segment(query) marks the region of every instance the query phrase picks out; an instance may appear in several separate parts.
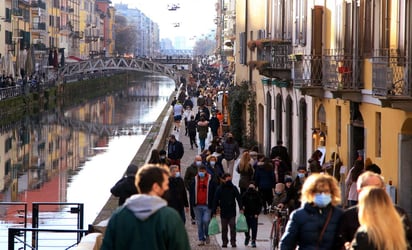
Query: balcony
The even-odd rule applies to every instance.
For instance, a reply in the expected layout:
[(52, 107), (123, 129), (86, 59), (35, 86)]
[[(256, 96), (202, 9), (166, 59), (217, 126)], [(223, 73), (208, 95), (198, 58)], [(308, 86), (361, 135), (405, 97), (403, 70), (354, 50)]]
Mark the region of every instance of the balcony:
[(293, 86), (301, 91), (305, 95), (320, 97), (323, 97), (324, 93), (322, 82), (322, 61), (321, 56), (313, 55), (309, 53), (299, 53), (295, 54), (290, 54), (289, 59), (292, 63), (292, 74)]
[(374, 52), (374, 56), (372, 58), (372, 89), (373, 95), (381, 101), (383, 107), (395, 108), (404, 110), (408, 112), (412, 112), (412, 104), (411, 87), (410, 83), (412, 76), (411, 68), (412, 64), (410, 60), (400, 53), (398, 50), (382, 49)]
[(363, 84), (361, 81), (361, 65), (359, 57), (354, 57), (352, 53), (348, 53), (341, 49), (326, 49), (323, 54), (322, 71), (322, 80), (324, 89), (331, 91), (334, 97), (358, 102), (362, 99), (361, 89), (363, 88)]
[(45, 32), (46, 30), (46, 23), (44, 22), (39, 22), (35, 23), (32, 23), (31, 31), (34, 32)]
[(31, 6), (31, 7), (36, 8), (40, 8), (46, 10), (46, 3), (42, 1), (38, 0), (39, 1), (32, 1)]
[(255, 41), (258, 49), (258, 58), (263, 61), (267, 61), (269, 63), (263, 67), (258, 68), (260, 74), (269, 78), (275, 78), (287, 81), (290, 81), (291, 77), (291, 73), (292, 63), (288, 60), (288, 56), (292, 51), (292, 47), (291, 42), (287, 41), (273, 40), (268, 40), (264, 39)]

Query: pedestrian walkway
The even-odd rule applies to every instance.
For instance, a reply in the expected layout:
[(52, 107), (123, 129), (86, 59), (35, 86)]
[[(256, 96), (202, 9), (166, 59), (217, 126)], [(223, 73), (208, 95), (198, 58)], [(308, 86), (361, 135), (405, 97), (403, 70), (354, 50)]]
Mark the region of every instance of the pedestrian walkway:
[[(272, 220), (270, 215), (264, 215), (262, 212), (259, 217), (258, 232), (256, 244), (257, 244), (257, 248), (251, 248), (251, 245), (245, 246), (244, 243), (245, 237), (244, 233), (237, 233), (237, 249), (255, 249), (270, 250), (270, 242), (269, 237), (271, 229), (272, 224)], [(183, 143), (185, 151), (183, 158), (181, 160), (181, 166), (182, 176), (184, 176), (187, 167), (192, 164), (196, 155), (200, 154), (200, 148), (190, 149), (190, 141), (188, 136), (185, 136), (185, 130), (183, 122), (180, 131), (175, 131), (173, 125), (170, 133), (175, 135), (177, 140)], [(191, 243), (191, 249), (201, 249), (203, 250), (220, 249), (222, 244), (221, 233), (210, 237), (211, 241), (210, 244), (203, 246), (197, 246), (198, 241), (197, 234), (197, 225), (191, 225), (190, 220), (190, 214), (186, 212), (186, 218), (189, 218), (189, 219), (186, 223), (186, 228), (189, 235), (190, 245)], [(234, 171), (232, 180), (235, 185), (237, 185), (239, 180), (239, 174), (235, 171)], [(210, 142), (208, 139), (206, 143), (206, 148), (208, 148)], [(217, 217), (220, 226), (220, 219), (218, 215)], [(193, 110), (197, 111), (196, 106)], [(208, 138), (212, 138), (209, 135)], [(231, 247), (229, 243), (229, 249)]]

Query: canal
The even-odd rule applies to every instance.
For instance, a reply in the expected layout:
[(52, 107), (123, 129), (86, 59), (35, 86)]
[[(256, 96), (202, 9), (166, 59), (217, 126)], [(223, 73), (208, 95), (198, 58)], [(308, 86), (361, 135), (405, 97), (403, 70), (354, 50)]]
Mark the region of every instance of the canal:
[[(0, 205), (0, 249), (6, 249), (8, 227), (22, 227), (26, 222), (28, 227), (32, 226), (32, 204), (40, 202), (38, 228), (60, 228), (75, 229), (77, 223), (82, 223), (84, 228), (91, 224), (110, 196), (110, 188), (120, 179), (142, 143), (151, 127), (166, 105), (175, 87), (174, 81), (166, 77), (155, 75), (146, 75), (138, 78), (129, 85), (128, 89), (64, 110), (48, 112), (33, 120), (29, 118), (9, 126), (5, 126), (0, 132), (0, 202), (21, 202), (27, 204), (27, 223), (23, 218), (22, 205)], [(61, 243), (67, 247), (66, 237), (45, 235), (39, 236), (39, 247), (42, 236), (48, 238), (44, 246), (50, 249), (65, 249), (56, 247)], [(84, 220), (79, 222), (76, 205), (62, 205), (57, 203), (83, 204), (84, 212)], [(26, 239), (32, 239), (29, 234)], [(72, 236), (68, 237), (70, 242)]]

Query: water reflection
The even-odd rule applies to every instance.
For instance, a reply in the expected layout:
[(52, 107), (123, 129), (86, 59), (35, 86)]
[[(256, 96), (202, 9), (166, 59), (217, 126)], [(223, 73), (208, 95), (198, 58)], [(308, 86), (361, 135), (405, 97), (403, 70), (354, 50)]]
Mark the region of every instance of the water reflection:
[[(110, 187), (120, 178), (144, 139), (151, 125), (155, 121), (166, 104), (171, 93), (175, 87), (175, 83), (166, 77), (151, 76), (140, 79), (124, 91), (60, 112), (51, 112), (35, 118), (28, 118), (13, 125), (7, 125), (0, 129), (0, 202), (28, 202), (29, 221), (30, 225), (31, 202), (69, 202), (84, 203), (85, 211), (84, 225), (91, 224), (96, 216), (110, 196)], [(11, 206), (0, 206), (0, 223), (21, 223), (21, 218), (14, 212), (20, 208)], [(45, 225), (58, 223), (54, 218), (53, 222), (45, 220), (41, 222)], [(51, 207), (51, 211), (60, 211), (60, 206)], [(6, 234), (8, 230), (0, 230)]]

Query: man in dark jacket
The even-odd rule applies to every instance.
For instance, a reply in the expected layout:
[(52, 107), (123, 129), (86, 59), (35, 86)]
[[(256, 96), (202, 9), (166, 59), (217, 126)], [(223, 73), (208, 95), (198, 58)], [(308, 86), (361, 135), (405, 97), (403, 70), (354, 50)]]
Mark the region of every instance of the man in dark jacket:
[(175, 134), (174, 136), (173, 134), (169, 136), (168, 151), (168, 157), (170, 161), (171, 165), (178, 165), (180, 169), (180, 161), (184, 154), (184, 148), (182, 143), (176, 139)]
[(258, 226), (258, 217), (262, 209), (262, 199), (260, 195), (256, 189), (254, 182), (251, 182), (248, 188), (242, 197), (242, 203), (244, 210), (244, 215), (245, 215), (249, 231), (245, 233), (245, 246), (247, 246), (249, 242), (250, 238), (250, 230), (251, 232), (252, 240), (251, 244), (253, 248), (256, 247), (256, 241)]
[(193, 145), (195, 145), (197, 149), (198, 147), (196, 140), (197, 126), (197, 122), (195, 120), (193, 114), (190, 118), (190, 119), (187, 124), (187, 128), (190, 141), (191, 149), (193, 149)]
[[(186, 168), (186, 170), (184, 178), (184, 183), (187, 190), (190, 191), (190, 187), (192, 183), (195, 179), (195, 177), (198, 173), (198, 169), (202, 166), (205, 167), (202, 161), (202, 157), (200, 155), (196, 155), (194, 161), (190, 166)], [(195, 215), (193, 206), (190, 203), (190, 207), (191, 223), (194, 224), (195, 224)]]
[(235, 227), (236, 223), (236, 201), (237, 201), (241, 214), (243, 210), (240, 194), (236, 186), (233, 185), (232, 181), (232, 177), (230, 173), (226, 173), (221, 177), (224, 181), (217, 189), (214, 199), (213, 214), (216, 214), (217, 207), (220, 207), (220, 214), (222, 230), (222, 247), (227, 247), (228, 241), (228, 225), (230, 229), (230, 240), (232, 247), (236, 247), (236, 231)]
[(284, 145), (283, 147), (283, 142), (282, 140), (278, 140), (277, 143), (277, 145), (272, 148), (271, 151), (270, 157), (271, 159), (275, 159), (276, 157), (280, 157), (281, 160), (285, 163), (288, 168), (289, 173), (290, 172), (292, 171), (291, 166), (289, 155), (286, 147)]
[(137, 186), (140, 193), (130, 197), (122, 207), (114, 212), (109, 221), (103, 240), (101, 250), (126, 249), (150, 249), (165, 250), (169, 249), (190, 250), (190, 245), (185, 227), (179, 215), (176, 210), (167, 206), (167, 201), (161, 198), (168, 189), (169, 180), (169, 171), (165, 168), (153, 165), (148, 165), (140, 168), (137, 174)]
[(218, 136), (218, 130), (220, 126), (220, 122), (216, 116), (216, 113), (212, 113), (212, 116), (210, 120), (209, 121), (209, 126), (211, 129), (211, 130), (213, 137)]
[(177, 210), (180, 215), (181, 216), (184, 224), (186, 220), (185, 215), (185, 210), (188, 211), (189, 207), (187, 195), (184, 182), (180, 175), (180, 172), (178, 166), (174, 165), (170, 166), (170, 167), (169, 188), (165, 195), (165, 199), (167, 200), (168, 204), (168, 206), (172, 207)]
[(194, 209), (196, 217), (196, 222), (198, 229), (198, 237), (199, 241), (198, 245), (200, 246), (211, 243), (208, 232), (208, 227), (211, 217), (211, 211), (213, 207), (213, 203), (217, 185), (212, 178), (210, 174), (208, 174), (204, 165), (199, 167), (198, 172), (190, 186), (190, 204)]
[(226, 138), (226, 139), (222, 144), (223, 149), (224, 161), (222, 161), (222, 164), (224, 168), (224, 171), (230, 173), (232, 176), (235, 161), (239, 156), (240, 155), (239, 146), (238, 144), (233, 137), (232, 133), (227, 133)]
[(119, 206), (123, 205), (126, 199), (130, 197), (131, 195), (136, 194), (138, 193), (137, 189), (135, 185), (135, 176), (138, 169), (137, 165), (131, 164), (127, 168), (126, 172), (126, 176), (121, 179), (112, 187), (110, 191), (114, 196), (119, 197), (119, 201), (118, 202)]
[[(358, 218), (358, 207), (359, 206), (355, 205), (346, 210), (342, 215), (341, 222), (338, 227), (337, 244), (333, 249), (345, 249), (344, 244), (352, 241), (356, 232), (360, 225)], [(375, 186), (380, 188), (385, 189), (384, 179), (378, 174), (368, 171), (366, 171), (358, 177), (357, 182), (357, 186), (358, 192), (361, 192), (363, 187), (370, 186)], [(401, 208), (395, 205), (395, 207), (399, 214), (404, 217), (403, 222), (406, 236), (409, 246), (408, 250), (412, 249), (412, 225), (405, 211)], [(384, 215), (376, 215), (379, 216), (386, 216)]]

